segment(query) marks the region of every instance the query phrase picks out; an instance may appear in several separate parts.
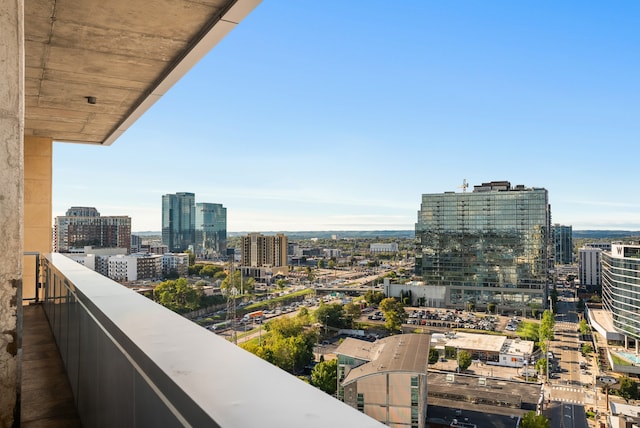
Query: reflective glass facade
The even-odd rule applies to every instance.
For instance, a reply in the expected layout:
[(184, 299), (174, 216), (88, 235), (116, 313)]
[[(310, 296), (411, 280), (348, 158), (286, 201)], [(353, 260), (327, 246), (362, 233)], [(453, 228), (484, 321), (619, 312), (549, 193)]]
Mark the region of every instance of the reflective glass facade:
[(614, 327), (621, 334), (640, 340), (640, 245), (625, 245), (613, 244), (611, 250), (602, 252), (601, 258), (602, 262), (602, 296), (604, 308), (612, 314)]
[(195, 232), (196, 254), (204, 258), (222, 255), (226, 254), (227, 230), (227, 209), (220, 204), (210, 203), (196, 203), (195, 222)]
[(499, 182), (500, 186), (494, 186), (489, 182), (477, 187), (472, 192), (433, 194), (423, 194), (416, 229), (417, 247), (416, 264), (416, 274), (422, 277), (426, 285), (447, 286), (447, 306), (466, 308), (470, 303), (481, 309), (490, 303), (496, 303), (499, 309), (543, 308), (545, 304), (549, 268), (550, 218), (547, 190), (538, 188), (511, 187), (508, 182)]
[(180, 193), (162, 195), (162, 243), (168, 246), (169, 252), (182, 252), (195, 243), (195, 193)]
[(555, 264), (569, 264), (573, 263), (573, 251), (572, 230), (572, 226), (565, 226), (557, 224), (553, 226), (555, 249)]

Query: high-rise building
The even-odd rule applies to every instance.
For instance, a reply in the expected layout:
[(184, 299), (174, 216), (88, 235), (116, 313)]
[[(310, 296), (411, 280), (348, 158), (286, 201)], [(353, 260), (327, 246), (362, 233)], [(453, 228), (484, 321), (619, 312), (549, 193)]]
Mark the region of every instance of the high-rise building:
[(556, 264), (569, 264), (573, 263), (573, 251), (572, 230), (572, 226), (566, 226), (555, 224), (553, 228), (555, 255), (554, 259)]
[(196, 253), (199, 257), (208, 258), (226, 254), (227, 230), (227, 214), (226, 209), (223, 205), (215, 203), (195, 203), (195, 249)]
[(166, 194), (162, 196), (162, 243), (168, 246), (169, 252), (182, 252), (195, 244), (195, 193), (180, 192), (175, 194)]
[(612, 244), (611, 251), (602, 251), (602, 300), (604, 309), (612, 315), (614, 329), (625, 337), (625, 346), (630, 337), (636, 344), (636, 353), (639, 349), (640, 335), (640, 245)]
[(426, 286), (444, 287), (446, 306), (466, 308), (472, 305), (480, 308), (494, 302), (499, 310), (534, 308), (546, 308), (549, 265), (550, 212), (547, 189), (541, 188), (527, 188), (521, 185), (513, 187), (506, 180), (474, 186), (473, 192), (447, 192), (440, 194), (423, 194), (415, 230), (418, 243), (416, 258), (416, 274), (423, 278)]
[[(601, 275), (601, 256), (603, 249), (589, 246), (588, 245), (579, 249), (579, 275), (580, 285), (584, 286), (589, 291), (595, 291), (600, 289), (602, 276)], [(609, 243), (609, 252), (611, 247)]]
[(131, 246), (131, 218), (127, 216), (103, 216), (93, 207), (73, 207), (66, 211), (66, 216), (57, 216), (54, 223), (53, 246), (55, 252), (70, 252), (76, 249), (91, 246), (95, 248), (125, 248), (129, 253)]
[(243, 275), (255, 278), (256, 280), (269, 282), (269, 277), (280, 273), (285, 274), (288, 272), (288, 238), (283, 234), (278, 234), (274, 236), (267, 236), (257, 233), (252, 233), (242, 237), (241, 244), (241, 270)]

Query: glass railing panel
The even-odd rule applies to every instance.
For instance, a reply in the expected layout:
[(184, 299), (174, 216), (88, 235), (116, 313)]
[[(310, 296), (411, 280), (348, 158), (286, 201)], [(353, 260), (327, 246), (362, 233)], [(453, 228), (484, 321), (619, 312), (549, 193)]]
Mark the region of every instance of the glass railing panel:
[(129, 426), (286, 427), (324, 428), (328, 426), (381, 427), (380, 423), (177, 314), (60, 254), (50, 254), (45, 259), (45, 308), (62, 353), (76, 399), (78, 411), (84, 426)]

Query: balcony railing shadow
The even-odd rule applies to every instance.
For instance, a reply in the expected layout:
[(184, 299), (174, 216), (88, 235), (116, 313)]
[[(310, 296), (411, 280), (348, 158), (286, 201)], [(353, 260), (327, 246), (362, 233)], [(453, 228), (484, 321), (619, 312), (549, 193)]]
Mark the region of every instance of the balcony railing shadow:
[(84, 427), (163, 427), (180, 426), (209, 427), (325, 427), (330, 426), (379, 427), (384, 425), (171, 311), (60, 254), (49, 254), (43, 260), (43, 306), (57, 345), (79, 417)]

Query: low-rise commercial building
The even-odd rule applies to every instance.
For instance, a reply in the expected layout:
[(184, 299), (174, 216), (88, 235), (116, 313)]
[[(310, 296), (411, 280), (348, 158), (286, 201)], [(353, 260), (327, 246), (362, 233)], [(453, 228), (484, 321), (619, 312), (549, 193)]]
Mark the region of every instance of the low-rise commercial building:
[(371, 417), (390, 426), (425, 428), (427, 408), (427, 372), (430, 336), (426, 334), (402, 334), (388, 337), (372, 342), (348, 337), (335, 351), (338, 359), (338, 398)]

